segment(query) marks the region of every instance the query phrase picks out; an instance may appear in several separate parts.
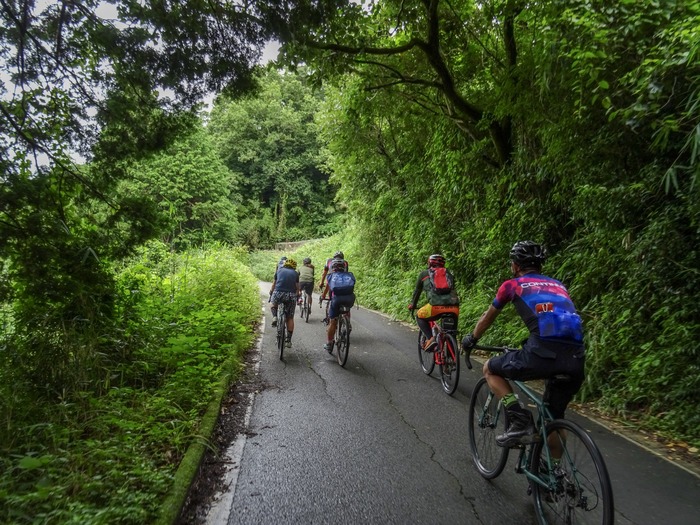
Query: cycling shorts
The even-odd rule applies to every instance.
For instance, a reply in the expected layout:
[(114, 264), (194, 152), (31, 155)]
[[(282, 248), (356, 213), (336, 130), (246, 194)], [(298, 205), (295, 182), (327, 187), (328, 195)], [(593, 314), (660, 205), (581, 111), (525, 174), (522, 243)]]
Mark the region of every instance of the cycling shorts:
[[(538, 379), (546, 379), (546, 385), (543, 400), (549, 404), (550, 411), (555, 419), (563, 418), (565, 410), (571, 400), (580, 388), (584, 380), (585, 356), (584, 346), (577, 344), (571, 344), (559, 342), (547, 342), (543, 344), (541, 339), (533, 335), (526, 341), (521, 350), (509, 352), (490, 358), (488, 362), (488, 368), (491, 373), (508, 379), (524, 381)], [(570, 376), (569, 380), (551, 379), (557, 374), (566, 374)]]
[(302, 292), (305, 292), (311, 295), (313, 292), (314, 287), (314, 283), (315, 282), (312, 281), (308, 282), (300, 282), (300, 288)]
[(284, 305), (285, 311), (285, 318), (289, 319), (294, 317), (295, 309), (297, 300), (297, 296), (296, 292), (284, 292), (276, 291), (272, 293), (271, 302), (274, 307), (280, 304), (280, 303)]
[(345, 306), (351, 309), (354, 304), (355, 300), (355, 294), (350, 294), (348, 295), (336, 295), (331, 299), (328, 314), (329, 319), (334, 319), (338, 317), (340, 309), (340, 306)]

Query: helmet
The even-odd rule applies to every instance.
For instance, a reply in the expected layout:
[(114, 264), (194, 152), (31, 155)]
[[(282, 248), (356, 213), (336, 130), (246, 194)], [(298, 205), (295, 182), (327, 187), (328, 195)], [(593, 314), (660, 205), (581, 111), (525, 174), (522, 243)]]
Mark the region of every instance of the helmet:
[(281, 257), (281, 258), (279, 262), (280, 265), (284, 264), (284, 262), (288, 259), (286, 258), (288, 257), (285, 256)]
[(309, 264), (311, 263), (311, 259), (308, 257), (307, 257), (303, 259), (303, 264)]
[(331, 268), (333, 272), (341, 271), (345, 271), (346, 265), (344, 260), (342, 259), (337, 258), (332, 260), (331, 264)]
[(511, 249), (509, 256), (511, 260), (520, 266), (523, 267), (533, 266), (540, 267), (547, 257), (546, 249), (541, 245), (532, 241), (526, 240), (516, 242)]
[(344, 255), (342, 251), (338, 251), (334, 254), (333, 258), (336, 259), (344, 259)]
[(440, 254), (434, 254), (428, 257), (428, 266), (431, 267), (444, 267), (445, 265), (445, 257)]
[(297, 266), (297, 264), (295, 260), (291, 258), (287, 259), (286, 259), (284, 263), (284, 267), (289, 268), (296, 270)]

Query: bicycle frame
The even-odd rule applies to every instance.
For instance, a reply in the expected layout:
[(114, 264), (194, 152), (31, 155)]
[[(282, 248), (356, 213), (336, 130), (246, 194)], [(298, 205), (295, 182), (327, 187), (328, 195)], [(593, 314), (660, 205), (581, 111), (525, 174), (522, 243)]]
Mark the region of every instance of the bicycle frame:
[[(507, 423), (505, 407), (489, 387), (485, 377), (477, 381), (472, 393), (469, 410), (469, 437), (473, 460), (481, 475), (487, 479), (494, 479), (502, 472), (506, 464), (509, 451), (516, 448), (520, 451), (515, 471), (524, 475), (528, 481), (528, 493), (533, 496), (538, 519), (541, 524), (581, 522), (611, 524), (614, 520), (614, 500), (610, 480), (603, 457), (593, 440), (583, 428), (568, 419), (554, 419), (546, 401), (533, 389), (520, 380), (507, 379), (537, 410), (536, 427), (541, 438), (526, 444), (517, 444), (507, 448), (497, 446), (495, 435), (499, 428), (506, 429)], [(491, 352), (505, 352), (517, 349), (476, 345), (475, 348)], [(568, 380), (566, 373), (552, 377), (549, 381)], [(472, 368), (468, 350), (465, 356), (467, 368)]]

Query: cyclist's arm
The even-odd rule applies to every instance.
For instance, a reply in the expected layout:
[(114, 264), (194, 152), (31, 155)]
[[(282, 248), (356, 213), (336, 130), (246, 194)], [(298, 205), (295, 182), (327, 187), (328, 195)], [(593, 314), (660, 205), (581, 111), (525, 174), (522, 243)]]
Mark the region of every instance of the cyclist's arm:
[(415, 286), (414, 291), (410, 305), (411, 305), (412, 309), (415, 308), (422, 292), (423, 287), (422, 284), (422, 271), (419, 276)]
[(488, 309), (483, 313), (476, 325), (472, 333), (473, 337), (479, 340), (491, 325), (499, 314), (500, 314), (501, 310), (496, 308), (491, 304)]
[(275, 272), (273, 279), (272, 285), (270, 291), (270, 296), (274, 292), (277, 280), (277, 272)]

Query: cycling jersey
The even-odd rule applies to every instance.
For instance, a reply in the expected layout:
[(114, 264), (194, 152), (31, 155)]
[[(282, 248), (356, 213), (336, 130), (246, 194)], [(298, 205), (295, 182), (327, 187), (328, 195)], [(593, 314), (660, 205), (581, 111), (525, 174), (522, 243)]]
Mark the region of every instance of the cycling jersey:
[(299, 282), (299, 274), (297, 271), (290, 268), (280, 268), (275, 275), (275, 287), (274, 291), (279, 292), (296, 292), (297, 290), (296, 283)]
[(299, 269), (300, 280), (299, 278), (300, 283), (310, 282), (314, 282), (314, 267), (310, 266), (303, 265)]
[(580, 318), (565, 286), (555, 279), (540, 274), (530, 273), (525, 275), (508, 280), (502, 283), (492, 304), (496, 309), (501, 310), (508, 302), (512, 302), (517, 312), (524, 322), (531, 334), (541, 337), (579, 342), (583, 341), (583, 334)]

